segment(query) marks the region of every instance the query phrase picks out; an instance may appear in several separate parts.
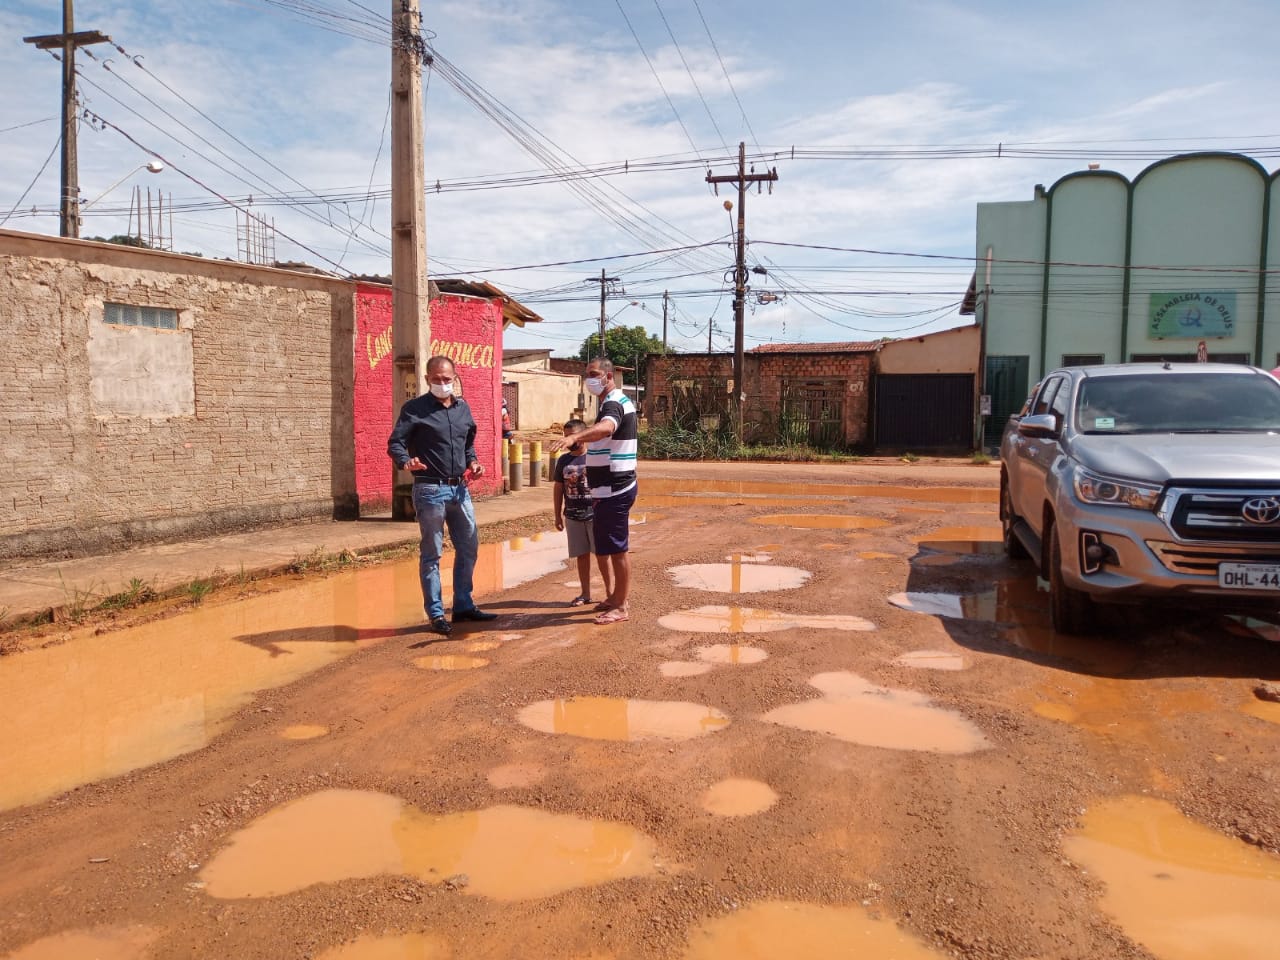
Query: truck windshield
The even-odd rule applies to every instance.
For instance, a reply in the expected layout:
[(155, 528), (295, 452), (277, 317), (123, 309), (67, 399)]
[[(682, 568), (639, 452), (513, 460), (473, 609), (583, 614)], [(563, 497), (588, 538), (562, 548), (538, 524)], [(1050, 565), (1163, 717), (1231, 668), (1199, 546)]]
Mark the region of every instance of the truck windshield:
[(1081, 382), (1076, 404), (1077, 430), (1090, 434), (1173, 432), (1280, 432), (1280, 384), (1264, 374), (1161, 373), (1087, 377)]

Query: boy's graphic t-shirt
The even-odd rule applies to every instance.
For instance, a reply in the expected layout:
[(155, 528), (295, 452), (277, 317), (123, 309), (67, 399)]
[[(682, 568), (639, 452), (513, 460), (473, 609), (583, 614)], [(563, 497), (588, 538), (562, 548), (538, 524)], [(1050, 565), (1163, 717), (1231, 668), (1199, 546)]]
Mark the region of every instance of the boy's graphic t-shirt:
[(554, 473), (554, 482), (563, 484), (564, 502), (564, 515), (570, 519), (581, 520), (593, 519), (592, 499), (587, 481), (586, 454), (575, 455), (566, 451), (557, 461)]

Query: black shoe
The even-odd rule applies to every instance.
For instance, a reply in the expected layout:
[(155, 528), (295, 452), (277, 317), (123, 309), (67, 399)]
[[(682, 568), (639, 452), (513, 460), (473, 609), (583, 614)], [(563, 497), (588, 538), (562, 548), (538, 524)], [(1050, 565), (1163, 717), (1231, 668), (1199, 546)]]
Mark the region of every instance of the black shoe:
[(465, 610), (455, 610), (452, 615), (453, 622), (457, 623), (461, 621), (490, 621), (498, 619), (498, 615), (493, 613), (484, 612), (477, 608), (473, 608)]
[(448, 620), (443, 617), (440, 617), (431, 619), (430, 628), (434, 633), (444, 636), (449, 636), (452, 631), (452, 627)]

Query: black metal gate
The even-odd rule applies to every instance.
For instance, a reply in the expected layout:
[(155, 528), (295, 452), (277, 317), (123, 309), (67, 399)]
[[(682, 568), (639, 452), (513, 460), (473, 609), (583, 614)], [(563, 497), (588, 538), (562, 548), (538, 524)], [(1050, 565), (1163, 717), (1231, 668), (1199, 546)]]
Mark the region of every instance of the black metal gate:
[(970, 374), (898, 374), (877, 376), (875, 403), (876, 446), (887, 450), (904, 451), (966, 451), (972, 449), (974, 422), (974, 377)]

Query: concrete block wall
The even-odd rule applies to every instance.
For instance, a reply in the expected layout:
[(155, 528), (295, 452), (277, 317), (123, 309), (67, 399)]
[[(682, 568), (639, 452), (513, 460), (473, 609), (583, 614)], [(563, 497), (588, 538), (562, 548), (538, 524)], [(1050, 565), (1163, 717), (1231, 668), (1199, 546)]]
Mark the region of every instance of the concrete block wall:
[[(0, 475), (0, 559), (34, 555), (66, 556), (99, 552), (144, 541), (198, 536), (267, 521), (351, 515), (356, 503), (352, 400), (353, 285), (319, 276), (110, 245), (0, 231), (0, 326), (7, 348), (0, 356), (0, 431), (4, 436)], [(89, 345), (94, 324), (102, 324), (106, 302), (172, 309), (178, 316), (177, 331), (130, 328), (91, 369)], [(122, 362), (138, 337), (189, 337), (190, 353), (173, 352), (180, 365), (149, 386), (144, 365)], [(168, 393), (185, 376), (195, 397), (192, 412), (173, 415)], [(127, 391), (130, 414), (116, 413), (112, 397)], [(114, 383), (112, 370), (129, 370), (130, 384)]]

